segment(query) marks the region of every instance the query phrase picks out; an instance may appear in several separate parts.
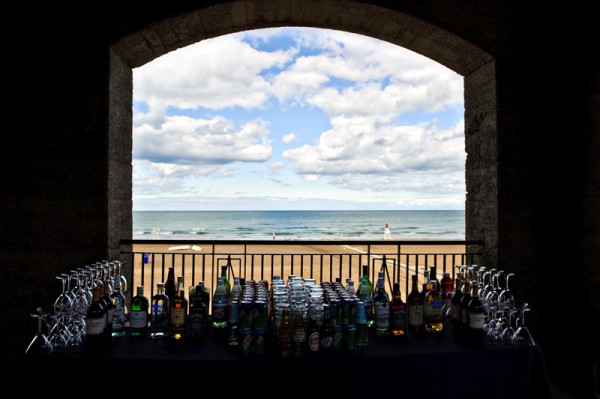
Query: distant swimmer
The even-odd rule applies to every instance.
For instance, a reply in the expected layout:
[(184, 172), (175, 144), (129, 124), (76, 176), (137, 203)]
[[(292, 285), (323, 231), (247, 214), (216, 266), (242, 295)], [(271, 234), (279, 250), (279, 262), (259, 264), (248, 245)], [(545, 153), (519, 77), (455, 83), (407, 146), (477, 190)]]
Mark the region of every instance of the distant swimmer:
[(273, 231), (272, 237), (274, 241), (276, 238), (276, 236), (274, 232)]

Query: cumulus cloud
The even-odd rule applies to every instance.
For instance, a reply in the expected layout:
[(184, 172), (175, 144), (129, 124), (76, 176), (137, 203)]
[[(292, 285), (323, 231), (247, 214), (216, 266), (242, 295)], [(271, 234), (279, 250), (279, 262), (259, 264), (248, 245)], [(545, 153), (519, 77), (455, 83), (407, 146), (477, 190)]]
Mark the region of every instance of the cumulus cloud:
[(282, 141), (287, 144), (291, 142), (299, 140), (295, 133), (290, 133), (288, 134), (287, 134), (282, 137)]
[[(136, 196), (159, 192), (196, 195), (206, 189), (193, 178), (218, 179), (243, 176), (242, 167), (255, 166), (247, 175), (272, 181), (275, 174), (283, 195), (294, 185), (293, 177), (305, 182), (304, 191), (323, 184), (350, 192), (394, 192), (416, 206), (451, 203), (464, 203), (464, 167), (465, 161), (463, 116), (454, 117), (451, 124), (439, 119), (463, 108), (463, 79), (443, 66), (410, 51), (386, 42), (346, 32), (307, 28), (274, 28), (239, 33), (206, 40), (170, 53), (134, 70), (134, 192)], [(302, 125), (272, 128), (279, 140), (273, 141), (269, 116), (275, 115), (277, 106), (284, 110), (307, 108), (318, 109), (329, 124), (308, 138)], [(272, 186), (247, 178), (236, 182), (252, 190), (275, 190)]]

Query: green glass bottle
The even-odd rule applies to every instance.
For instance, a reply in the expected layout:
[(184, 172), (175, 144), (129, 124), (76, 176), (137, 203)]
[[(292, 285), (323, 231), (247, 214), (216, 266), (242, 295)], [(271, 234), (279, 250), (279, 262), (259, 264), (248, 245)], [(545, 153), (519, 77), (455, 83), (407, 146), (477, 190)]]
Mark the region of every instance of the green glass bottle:
[(144, 287), (141, 285), (137, 285), (137, 294), (132, 298), (130, 308), (130, 333), (132, 337), (145, 337), (148, 329), (149, 302), (148, 298), (144, 294)]

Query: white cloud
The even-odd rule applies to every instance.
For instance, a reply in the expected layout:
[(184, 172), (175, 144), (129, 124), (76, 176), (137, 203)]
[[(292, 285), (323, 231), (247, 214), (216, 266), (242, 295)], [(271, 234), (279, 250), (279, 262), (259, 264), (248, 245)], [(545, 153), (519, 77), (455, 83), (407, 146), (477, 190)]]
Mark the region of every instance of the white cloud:
[[(406, 206), (455, 208), (464, 206), (464, 142), (462, 77), (429, 59), (389, 43), (346, 32), (306, 28), (274, 28), (239, 33), (206, 40), (168, 54), (134, 71), (134, 199), (167, 198), (173, 203), (175, 197), (197, 198), (202, 203), (202, 196), (234, 200), (237, 194), (231, 186), (243, 187), (246, 196), (292, 197), (292, 192), (304, 200), (322, 198), (327, 191), (328, 200), (352, 201), (358, 198), (372, 201), (374, 192), (386, 207), (399, 201)], [(306, 135), (302, 117), (295, 120), (302, 125), (280, 126), (287, 116), (280, 110), (296, 111), (313, 107), (326, 115), (328, 126)], [(284, 37), (288, 47), (272, 47), (270, 40)], [(272, 134), (282, 139), (273, 141)]]
[(290, 133), (288, 134), (287, 134), (282, 137), (282, 141), (286, 144), (290, 144), (288, 143), (299, 140), (295, 133)]

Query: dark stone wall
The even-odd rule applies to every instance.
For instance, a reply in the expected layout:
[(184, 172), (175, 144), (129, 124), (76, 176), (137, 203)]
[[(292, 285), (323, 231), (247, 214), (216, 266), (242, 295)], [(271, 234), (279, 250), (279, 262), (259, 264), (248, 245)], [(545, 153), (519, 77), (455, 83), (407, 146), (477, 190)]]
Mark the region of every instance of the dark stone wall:
[(27, 35), (11, 34), (5, 48), (12, 61), (5, 63), (9, 126), (2, 138), (0, 209), (0, 282), (7, 301), (6, 321), (0, 325), (2, 367), (14, 368), (37, 326), (30, 315), (38, 304), (48, 304), (56, 297), (61, 283), (53, 277), (62, 272), (120, 254), (119, 239), (131, 237), (131, 69), (178, 48), (209, 37), (246, 29), (290, 25), (342, 29), (390, 41), (430, 57), (465, 76), (465, 108), (467, 188), (467, 238), (485, 240), (485, 265), (515, 272), (513, 291), (532, 304), (529, 321), (543, 348), (554, 385), (576, 398), (592, 396), (591, 363), (599, 358), (600, 314), (600, 85), (597, 40), (600, 35), (593, 11), (585, 6), (529, 9), (520, 2), (494, 0), (478, 1), (309, 1), (156, 1), (137, 0), (126, 2), (89, 1), (73, 7), (61, 4), (17, 4), (14, 15), (27, 15)]

